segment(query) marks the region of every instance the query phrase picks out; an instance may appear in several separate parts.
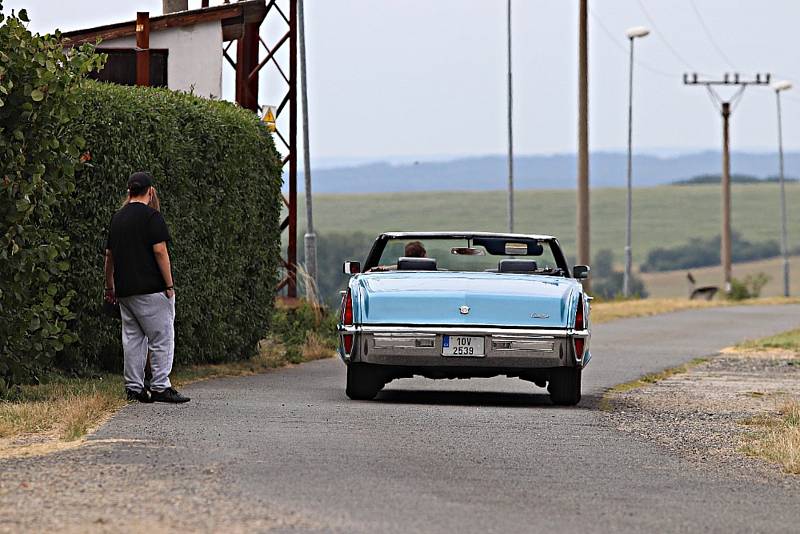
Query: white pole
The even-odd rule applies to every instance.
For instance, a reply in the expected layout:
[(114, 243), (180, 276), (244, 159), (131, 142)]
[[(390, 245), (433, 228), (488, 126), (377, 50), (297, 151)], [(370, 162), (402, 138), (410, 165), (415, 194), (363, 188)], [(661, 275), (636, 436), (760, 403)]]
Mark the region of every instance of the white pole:
[[(303, 138), (304, 160), (304, 180), (307, 229), (304, 238), (305, 268), (312, 282), (316, 285), (317, 281), (317, 272), (316, 237), (313, 222), (310, 152), (309, 131), (306, 55), (303, 0), (297, 0), (299, 40), (300, 71)], [(310, 291), (306, 288), (307, 297)]]
[(508, 196), (507, 200), (508, 226), (509, 232), (514, 232), (514, 200), (513, 171), (513, 153), (512, 88), (512, 71), (511, 10), (511, 0), (507, 0), (507, 59), (508, 63), (507, 76), (507, 85), (508, 123)]
[(634, 39), (648, 36), (649, 30), (644, 27), (635, 27), (627, 30), (626, 34), (630, 41), (629, 64), (628, 111), (627, 165), (627, 195), (626, 228), (625, 265), (623, 281), (623, 296), (628, 299), (631, 295), (632, 257), (632, 132), (633, 110), (633, 82), (634, 60)]
[(629, 72), (628, 126), (627, 163), (627, 196), (626, 229), (625, 264), (623, 283), (623, 296), (626, 298), (630, 297), (630, 283), (632, 264), (632, 121), (633, 75), (634, 37), (630, 37)]
[(781, 229), (781, 250), (783, 261), (783, 292), (785, 297), (790, 296), (790, 272), (788, 248), (787, 221), (784, 168), (784, 161), (782, 137), (782, 126), (780, 89), (776, 89), (776, 95), (778, 122), (779, 162), (780, 203)]

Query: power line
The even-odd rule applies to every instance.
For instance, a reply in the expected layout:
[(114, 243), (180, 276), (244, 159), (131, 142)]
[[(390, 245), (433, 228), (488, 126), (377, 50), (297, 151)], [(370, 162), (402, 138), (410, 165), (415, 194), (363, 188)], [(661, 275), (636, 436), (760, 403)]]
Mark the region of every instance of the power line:
[(733, 64), (728, 57), (723, 51), (714, 38), (710, 30), (700, 12), (694, 0), (689, 0), (689, 1), (702, 28), (706, 36), (711, 44), (719, 55), (732, 69), (737, 70), (737, 67), (733, 65)]
[[(627, 56), (628, 52), (627, 49), (608, 28), (594, 11), (590, 9), (590, 13), (593, 19), (609, 39), (621, 52)], [(676, 73), (672, 73), (661, 70), (646, 63), (639, 60), (635, 60), (636, 65), (637, 65), (652, 73), (669, 78), (675, 78)]]
[(644, 6), (642, 0), (637, 0), (640, 8), (642, 12), (649, 22), (654, 31), (667, 48), (676, 59), (691, 71), (698, 72), (667, 40), (655, 21)]

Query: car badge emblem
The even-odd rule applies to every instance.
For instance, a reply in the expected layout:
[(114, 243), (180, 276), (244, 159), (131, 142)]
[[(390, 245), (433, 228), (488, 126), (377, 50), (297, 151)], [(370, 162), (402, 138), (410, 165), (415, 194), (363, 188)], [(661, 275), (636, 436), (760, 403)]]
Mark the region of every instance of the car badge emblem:
[(546, 319), (550, 318), (550, 314), (540, 313), (532, 313), (531, 312), (530, 317), (534, 319)]
[(470, 310), (470, 307), (465, 305), (461, 305), (459, 309), (460, 313), (463, 315), (469, 314)]

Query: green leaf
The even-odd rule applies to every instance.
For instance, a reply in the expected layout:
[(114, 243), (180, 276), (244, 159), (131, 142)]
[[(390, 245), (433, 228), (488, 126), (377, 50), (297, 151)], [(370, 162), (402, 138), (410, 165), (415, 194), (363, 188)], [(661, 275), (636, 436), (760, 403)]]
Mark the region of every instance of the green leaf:
[(29, 22), (30, 20), (28, 16), (27, 11), (26, 9), (20, 9), (17, 16), (22, 22)]
[(31, 99), (36, 102), (41, 102), (44, 98), (44, 93), (38, 89), (34, 89), (31, 93)]

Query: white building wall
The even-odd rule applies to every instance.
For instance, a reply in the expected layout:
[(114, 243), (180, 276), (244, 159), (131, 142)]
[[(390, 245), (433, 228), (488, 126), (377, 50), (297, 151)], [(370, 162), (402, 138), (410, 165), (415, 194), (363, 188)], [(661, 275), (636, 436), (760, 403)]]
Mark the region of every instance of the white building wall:
[[(189, 91), (194, 87), (194, 94), (208, 98), (215, 97), (220, 99), (222, 91), (222, 27), (220, 21), (212, 21), (191, 26), (171, 28), (150, 32), (150, 48), (168, 49), (168, 87), (174, 90)], [(99, 48), (135, 48), (135, 36), (102, 41)]]

